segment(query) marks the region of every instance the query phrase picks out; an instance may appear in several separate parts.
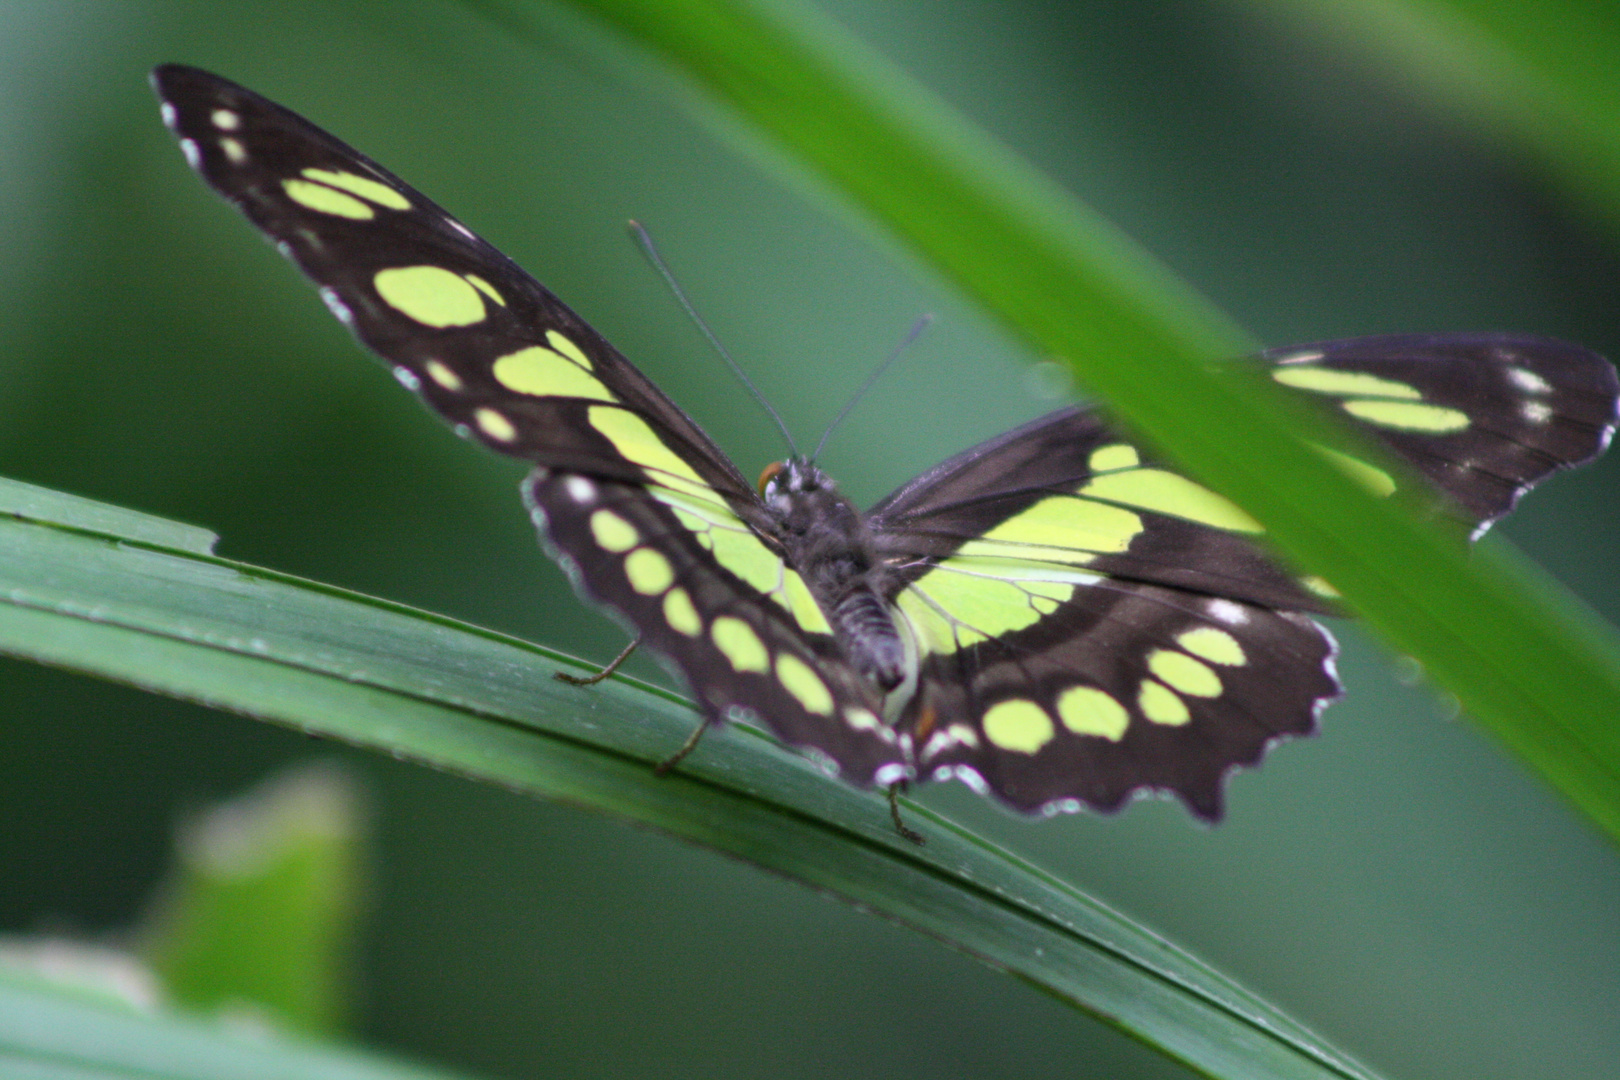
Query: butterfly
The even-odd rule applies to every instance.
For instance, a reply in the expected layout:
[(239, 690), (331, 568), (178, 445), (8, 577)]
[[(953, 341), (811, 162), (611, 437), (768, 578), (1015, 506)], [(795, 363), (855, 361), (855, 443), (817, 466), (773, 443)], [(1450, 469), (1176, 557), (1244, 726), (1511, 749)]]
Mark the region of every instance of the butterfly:
[[(757, 721), (858, 787), (954, 777), (1024, 813), (1116, 809), (1138, 792), (1171, 792), (1201, 819), (1221, 817), (1226, 774), (1258, 761), (1275, 740), (1312, 733), (1319, 712), (1339, 695), (1333, 638), (1311, 616), (1337, 613), (1331, 585), (1295, 574), (1262, 548), (1263, 527), (1234, 504), (1157, 461), (1091, 408), (1067, 407), (945, 460), (862, 513), (813, 461), (790, 457), (751, 483), (694, 422), (582, 319), (500, 252), (394, 175), (291, 111), (222, 78), (189, 66), (161, 65), (152, 75), (164, 117), (191, 166), (313, 280), (330, 311), (461, 435), (533, 464), (522, 494), (542, 538), (584, 597), (626, 624), (685, 682), (708, 723)], [(1354, 420), (1436, 486), (1445, 506), (1478, 534), (1542, 478), (1601, 454), (1615, 429), (1619, 388), (1611, 364), (1581, 347), (1533, 336), (1482, 333), (1368, 337), (1271, 350), (1252, 360), (1276, 382)], [(1324, 449), (1343, 469), (1380, 494), (1398, 484), (1387, 471)]]

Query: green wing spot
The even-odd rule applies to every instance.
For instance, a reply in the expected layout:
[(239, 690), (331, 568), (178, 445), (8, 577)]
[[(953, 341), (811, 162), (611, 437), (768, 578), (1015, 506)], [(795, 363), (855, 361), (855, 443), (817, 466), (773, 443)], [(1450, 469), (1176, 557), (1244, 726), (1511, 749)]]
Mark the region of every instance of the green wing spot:
[(753, 629), (746, 622), (731, 616), (723, 616), (715, 620), (711, 630), (711, 639), (737, 672), (764, 672), (769, 670), (768, 654), (765, 646)]
[(1342, 472), (1376, 497), (1387, 497), (1397, 489), (1396, 481), (1385, 471), (1361, 460), (1328, 447), (1313, 443), (1307, 443)]
[(1116, 742), (1122, 738), (1129, 724), (1129, 713), (1119, 701), (1102, 690), (1087, 686), (1075, 686), (1063, 692), (1057, 700), (1058, 715), (1066, 728), (1075, 734), (1097, 736)]
[(1141, 460), (1136, 449), (1128, 444), (1118, 443), (1104, 446), (1092, 452), (1088, 462), (1089, 469), (1094, 473), (1100, 473), (1138, 467)]
[(1300, 578), (1300, 584), (1313, 593), (1328, 599), (1341, 599), (1343, 594), (1323, 578), (1318, 575), (1307, 575)]
[(369, 220), (375, 217), (375, 210), (366, 202), (325, 185), (297, 178), (289, 178), (282, 181), (283, 188), (288, 197), (296, 203), (315, 212), (356, 220)]
[(677, 587), (672, 589), (665, 595), (663, 603), (663, 613), (666, 620), (673, 629), (687, 637), (696, 637), (702, 631), (702, 622), (689, 594), (684, 588)]
[(609, 552), (620, 553), (629, 551), (640, 543), (640, 536), (638, 530), (620, 515), (608, 509), (599, 509), (592, 514), (589, 523), (592, 534), (598, 545)]
[(800, 627), (807, 633), (831, 635), (832, 631), (820, 607), (797, 571), (787, 567), (783, 574), (782, 597), (786, 607)]
[(555, 396), (592, 399), (610, 402), (618, 400), (596, 377), (559, 353), (543, 346), (536, 345), (499, 357), (491, 368), (497, 381), (513, 392), (533, 396)]
[(985, 735), (991, 743), (1002, 749), (1025, 754), (1034, 754), (1054, 737), (1055, 729), (1050, 717), (1039, 705), (1029, 700), (1015, 699), (997, 703), (984, 713), (982, 724)]
[(1151, 679), (1144, 679), (1141, 685), (1138, 697), (1138, 704), (1145, 717), (1153, 723), (1168, 726), (1182, 726), (1190, 721), (1190, 713), (1184, 701), (1163, 684)]
[(444, 389), (453, 392), (459, 392), (464, 385), (460, 377), (450, 368), (438, 360), (430, 360), (425, 365), (425, 369), (430, 378)]
[(1341, 406), (1353, 416), (1373, 424), (1399, 430), (1432, 433), (1444, 433), (1465, 430), (1471, 422), (1466, 414), (1454, 409), (1432, 405), (1369, 399), (1348, 399)]
[(488, 281), (476, 274), (466, 272), (463, 276), (477, 289), (501, 307), (507, 307), (505, 299)]
[(1084, 495), (1177, 517), (1233, 532), (1259, 534), (1265, 531), (1259, 523), (1229, 500), (1180, 475), (1160, 469), (1143, 468), (1113, 473), (1093, 478), (1080, 491)]
[(1221, 680), (1214, 670), (1201, 661), (1181, 652), (1160, 649), (1150, 653), (1147, 659), (1147, 667), (1159, 680), (1180, 693), (1207, 698), (1219, 697), (1223, 691)]
[(1199, 627), (1176, 636), (1176, 644), (1186, 651), (1210, 661), (1225, 666), (1245, 666), (1248, 661), (1240, 643), (1229, 633), (1214, 627)]
[(516, 427), (502, 413), (486, 407), (477, 409), (475, 413), (475, 421), (482, 432), (494, 440), (505, 443), (516, 441), (518, 433)]
[(555, 329), (547, 330), (545, 335), (549, 345), (556, 351), (567, 357), (586, 369), (591, 370), (593, 365), (589, 357), (569, 338)]
[(793, 697), (799, 701), (806, 711), (816, 715), (831, 716), (833, 708), (833, 699), (826, 684), (811, 667), (793, 655), (784, 653), (779, 655), (776, 664), (776, 676)]
[(1272, 371), (1273, 380), (1283, 385), (1329, 395), (1378, 397), (1420, 401), (1424, 395), (1415, 387), (1362, 372), (1351, 372), (1306, 365), (1278, 367)]
[(956, 622), (969, 629), (971, 634), (958, 632), (963, 645), (970, 635), (976, 641), (1026, 628), (1040, 619), (1042, 614), (1030, 603), (1029, 594), (1009, 581), (951, 571), (942, 567), (930, 572), (912, 586)]
[(439, 329), (475, 325), (486, 318), (485, 304), (478, 291), (463, 277), (442, 267), (429, 264), (382, 269), (374, 275), (373, 283), (379, 295), (389, 306), (421, 324)]
[(923, 654), (940, 654), (954, 652), (958, 647), (957, 636), (950, 621), (933, 606), (928, 597), (914, 588), (907, 588), (895, 600), (896, 608), (906, 621), (919, 652)]
[(326, 170), (312, 167), (301, 170), (303, 176), (331, 187), (341, 189), (377, 205), (397, 211), (409, 210), (412, 206), (408, 199), (395, 189), (381, 182), (349, 172)]
[(712, 503), (723, 504), (723, 498), (698, 475), (694, 469), (666, 446), (644, 419), (626, 409), (603, 405), (589, 407), (588, 418), (592, 426), (613, 444), (620, 453), (643, 469), (659, 474), (650, 478), (655, 483), (664, 485)]
[(669, 560), (661, 553), (651, 548), (643, 547), (631, 552), (625, 562), (625, 571), (632, 587), (641, 595), (654, 596), (660, 595), (674, 583), (674, 572)]
[(1127, 550), (1132, 540), (1142, 529), (1141, 517), (1130, 511), (1072, 496), (1054, 496), (1043, 500), (994, 527), (980, 538), (963, 544), (956, 552), (961, 556), (983, 556), (1084, 565), (1094, 560), (1097, 553), (1120, 553)]
[(781, 559), (762, 544), (751, 532), (745, 531), (739, 522), (738, 528), (715, 527), (710, 532), (713, 554), (721, 566), (760, 592), (772, 593), (782, 585), (783, 568)]

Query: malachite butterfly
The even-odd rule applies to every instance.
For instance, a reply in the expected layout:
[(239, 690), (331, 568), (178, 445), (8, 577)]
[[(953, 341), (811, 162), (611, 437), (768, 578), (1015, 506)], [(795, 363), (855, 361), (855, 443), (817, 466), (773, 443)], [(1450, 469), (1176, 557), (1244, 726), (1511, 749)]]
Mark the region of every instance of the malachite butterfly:
[[(634, 630), (689, 686), (707, 722), (757, 720), (861, 787), (955, 777), (1021, 811), (1113, 810), (1138, 791), (1173, 791), (1201, 819), (1220, 817), (1226, 773), (1256, 763), (1274, 740), (1311, 733), (1320, 710), (1338, 696), (1333, 639), (1310, 616), (1336, 612), (1329, 585), (1293, 575), (1259, 545), (1262, 527), (1234, 504), (1152, 459), (1092, 409), (1067, 407), (944, 461), (861, 513), (813, 462), (796, 458), (768, 467), (756, 488), (694, 423), (581, 318), (502, 254), (394, 175), (297, 115), (235, 84), (195, 68), (165, 64), (152, 75), (164, 116), (191, 165), (314, 281), (331, 312), (462, 435), (534, 465), (522, 493), (542, 537), (585, 596)], [(1370, 337), (1271, 350), (1255, 360), (1278, 383), (1353, 418), (1435, 485), (1446, 508), (1480, 532), (1548, 474), (1588, 461), (1604, 450), (1616, 425), (1617, 374), (1603, 358), (1575, 345), (1524, 335), (1486, 333)], [(1370, 464), (1340, 461), (1373, 490), (1388, 493), (1397, 480)]]

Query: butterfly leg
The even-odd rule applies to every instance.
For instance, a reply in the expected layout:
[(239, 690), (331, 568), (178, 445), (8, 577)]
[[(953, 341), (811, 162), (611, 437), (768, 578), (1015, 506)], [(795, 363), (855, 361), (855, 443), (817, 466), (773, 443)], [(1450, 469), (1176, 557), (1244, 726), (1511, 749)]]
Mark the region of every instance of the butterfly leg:
[(658, 763), (654, 768), (655, 775), (661, 776), (668, 773), (695, 749), (703, 735), (713, 723), (712, 718), (706, 716), (679, 749), (671, 756)]
[(594, 675), (586, 677), (572, 675), (559, 671), (554, 673), (554, 678), (571, 685), (580, 687), (596, 685), (611, 676), (628, 658), (641, 642), (639, 633), (608, 665)]
[(902, 780), (890, 784), (887, 789), (887, 797), (894, 828), (901, 837), (919, 846), (926, 845), (926, 839), (919, 833), (906, 826), (902, 820), (898, 803), (898, 796), (909, 787), (908, 781)]

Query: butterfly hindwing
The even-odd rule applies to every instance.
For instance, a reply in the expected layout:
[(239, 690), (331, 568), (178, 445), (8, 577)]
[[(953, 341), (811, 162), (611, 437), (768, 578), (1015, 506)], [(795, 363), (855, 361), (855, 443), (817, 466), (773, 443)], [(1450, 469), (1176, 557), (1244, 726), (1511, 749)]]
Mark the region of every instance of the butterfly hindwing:
[[(819, 609), (796, 574), (720, 505), (700, 503), (670, 489), (606, 480), (566, 471), (536, 470), (524, 484), (525, 497), (539, 529), (583, 594), (641, 633), (645, 643), (671, 662), (712, 719), (764, 721), (788, 743), (820, 753), (845, 779), (862, 786), (901, 779), (907, 768), (893, 728), (880, 722), (883, 700), (841, 657)], [(714, 557), (716, 549), (732, 552), (725, 563)], [(753, 556), (738, 555), (746, 545), (758, 546)]]
[(1225, 775), (1234, 767), (1256, 764), (1272, 741), (1311, 734), (1319, 711), (1338, 695), (1332, 638), (1307, 616), (1162, 587), (1110, 580), (1078, 589), (1029, 628), (925, 658), (907, 722), (915, 725), (918, 769), (930, 777), (960, 776), (1026, 813), (1080, 808), (1113, 810), (1140, 789), (1174, 791), (1200, 818), (1220, 818)]
[(1090, 807), (1110, 811), (1140, 789), (1172, 790), (1201, 817), (1219, 818), (1224, 776), (1233, 766), (1254, 764), (1273, 740), (1310, 733), (1320, 710), (1338, 695), (1332, 638), (1302, 613), (1327, 607), (1256, 544), (1260, 526), (1234, 505), (1148, 458), (1093, 411), (1067, 408), (955, 457), (883, 500), (870, 514), (882, 554), (897, 568), (890, 584), (919, 651), (918, 687), (899, 723), (911, 736), (920, 776), (958, 776), (1026, 813)]

